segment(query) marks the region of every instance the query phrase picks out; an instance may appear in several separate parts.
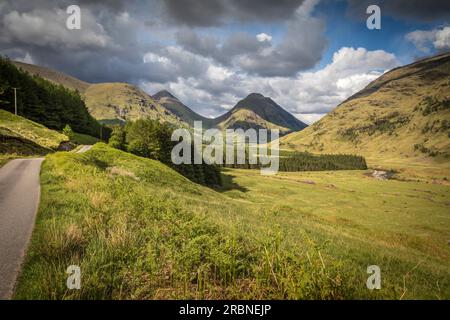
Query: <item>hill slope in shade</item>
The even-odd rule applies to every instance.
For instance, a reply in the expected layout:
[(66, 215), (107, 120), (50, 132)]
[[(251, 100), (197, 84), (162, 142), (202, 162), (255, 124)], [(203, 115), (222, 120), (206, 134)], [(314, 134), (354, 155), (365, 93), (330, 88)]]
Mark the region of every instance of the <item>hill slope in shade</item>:
[(176, 97), (166, 90), (162, 90), (153, 95), (152, 98), (155, 100), (165, 108), (174, 114), (182, 120), (192, 126), (193, 126), (194, 121), (202, 121), (204, 126), (209, 127), (212, 125), (213, 120), (202, 116), (195, 112), (191, 109), (185, 105)]
[(364, 89), (345, 101), (329, 114), (313, 125), (301, 132), (290, 134), (280, 140), (282, 148), (325, 153), (354, 153), (362, 155), (369, 159), (372, 163), (389, 160), (423, 161), (428, 162), (432, 159), (442, 163), (449, 163), (450, 151), (450, 53), (422, 60), (403, 67), (393, 69), (371, 83)]
[(235, 128), (239, 127), (244, 129), (251, 128), (260, 129), (258, 128), (279, 129), (281, 134), (285, 134), (294, 131), (300, 131), (308, 126), (296, 118), (277, 104), (270, 98), (257, 93), (252, 93), (244, 99), (240, 101), (228, 112), (214, 120), (216, 126), (220, 128)]
[(11, 61), (15, 66), (31, 74), (32, 75), (36, 75), (41, 77), (54, 83), (63, 85), (65, 87), (73, 90), (77, 90), (83, 94), (90, 85), (90, 83), (85, 82), (76, 78), (54, 70), (48, 68), (16, 61)]

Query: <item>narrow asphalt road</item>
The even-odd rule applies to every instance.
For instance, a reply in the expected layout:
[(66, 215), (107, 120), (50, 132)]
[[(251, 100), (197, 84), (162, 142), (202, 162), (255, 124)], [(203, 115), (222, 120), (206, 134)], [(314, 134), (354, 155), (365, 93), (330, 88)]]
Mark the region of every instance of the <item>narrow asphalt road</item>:
[(22, 159), (12, 160), (0, 169), (0, 299), (10, 299), (13, 292), (15, 282), (20, 269), (33, 228), (40, 197), (40, 182), (39, 177), (40, 169), (43, 158), (36, 159)]
[[(37, 158), (33, 159), (18, 159), (10, 161), (0, 169), (0, 299), (10, 299), (12, 296), (16, 280), (19, 273), (34, 226), (35, 219), (39, 204), (40, 196), (40, 170), (42, 162), (45, 158)], [(84, 145), (76, 153), (82, 153), (88, 151), (92, 146)]]
[(91, 149), (92, 147), (92, 145), (84, 145), (75, 153), (83, 153)]

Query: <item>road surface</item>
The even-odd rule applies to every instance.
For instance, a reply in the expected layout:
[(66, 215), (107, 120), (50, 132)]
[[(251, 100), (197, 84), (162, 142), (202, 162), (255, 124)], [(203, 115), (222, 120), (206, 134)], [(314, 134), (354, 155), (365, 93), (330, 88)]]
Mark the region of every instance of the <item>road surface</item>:
[(75, 153), (83, 153), (91, 149), (92, 147), (92, 145), (84, 145)]
[[(16, 281), (33, 230), (35, 219), (39, 204), (40, 194), (40, 170), (42, 162), (45, 158), (36, 158), (34, 159), (18, 159), (10, 161), (0, 169), (0, 299), (11, 299)], [(76, 153), (82, 153), (87, 151), (93, 146), (83, 145)]]
[(0, 299), (7, 299), (11, 298), (13, 292), (14, 286), (33, 228), (40, 197), (40, 182), (39, 177), (40, 169), (43, 158), (36, 159), (19, 159), (10, 161), (0, 169)]

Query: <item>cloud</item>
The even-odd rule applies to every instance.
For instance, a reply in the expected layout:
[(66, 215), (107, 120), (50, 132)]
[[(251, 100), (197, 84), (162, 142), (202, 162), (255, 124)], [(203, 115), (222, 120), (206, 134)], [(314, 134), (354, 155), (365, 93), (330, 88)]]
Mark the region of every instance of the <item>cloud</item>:
[(272, 36), (269, 35), (265, 33), (261, 33), (256, 36), (256, 37), (258, 41), (262, 42), (266, 41), (270, 42), (272, 40)]
[(450, 27), (446, 27), (446, 28), (437, 31), (436, 34), (433, 44), (436, 49), (443, 49), (441, 50), (449, 49), (450, 47)]
[(322, 118), (327, 114), (325, 113), (316, 113), (318, 114), (313, 113), (311, 114), (295, 114), (296, 117), (305, 123), (309, 125), (314, 124), (312, 123), (316, 122)]
[(82, 30), (70, 30), (65, 27), (65, 23), (68, 16), (65, 11), (58, 9), (51, 11), (43, 11), (38, 9), (30, 12), (20, 13), (16, 11), (12, 11), (3, 16), (2, 23), (2, 38), (7, 42), (16, 42), (44, 47), (58, 47), (63, 46), (72, 49), (84, 47), (94, 48), (99, 47), (105, 47), (112, 44), (111, 40), (104, 30), (102, 25), (98, 24), (93, 16), (87, 11), (82, 11)]
[(348, 7), (347, 12), (348, 16), (355, 17), (363, 20), (367, 19), (366, 8), (370, 5), (375, 4), (381, 7), (381, 15), (387, 15), (394, 18), (409, 21), (428, 22), (438, 20), (448, 20), (450, 17), (450, 2), (447, 0), (434, 0), (430, 1), (418, 0), (347, 0)]
[[(163, 84), (167, 89), (171, 90), (184, 102), (198, 112), (208, 117), (217, 116), (225, 112), (250, 92), (259, 92), (272, 98), (283, 107), (303, 120), (308, 121), (314, 121), (331, 110), (341, 102), (353, 94), (362, 89), (369, 83), (382, 75), (385, 71), (395, 67), (399, 64), (395, 56), (382, 50), (370, 51), (363, 48), (356, 48), (344, 47), (334, 53), (332, 62), (321, 69), (313, 72), (301, 72), (295, 77), (274, 77), (270, 78), (239, 73), (229, 68), (218, 65), (211, 57), (203, 62), (210, 64), (203, 74), (195, 78), (180, 78), (176, 81)], [(151, 88), (157, 87), (152, 83), (146, 83), (144, 87), (152, 93), (157, 92)]]
[[(4, 1), (0, 6), (0, 53), (9, 55), (13, 59), (18, 59), (53, 68), (89, 82), (128, 82), (141, 85), (147, 92), (153, 93), (162, 88), (168, 89), (189, 106), (204, 115), (211, 117), (224, 113), (250, 92), (259, 92), (272, 98), (289, 111), (311, 121), (330, 110), (343, 100), (389, 69), (397, 65), (396, 57), (382, 50), (374, 51), (344, 47), (335, 53), (331, 62), (320, 70), (308, 71), (320, 61), (327, 44), (324, 21), (313, 14), (318, 0), (269, 2), (265, 1), (233, 0), (190, 1), (191, 6), (185, 3), (169, 12), (169, 6), (174, 5), (174, 1), (163, 2), (159, 0), (128, 3), (119, 0), (104, 4), (99, 1), (89, 2), (85, 0), (80, 4), (83, 16), (82, 30), (70, 31), (65, 28), (65, 7), (70, 1), (43, 0), (29, 1)], [(186, 17), (172, 25), (164, 20), (165, 15), (177, 16), (172, 11), (184, 9)], [(265, 30), (252, 24), (256, 20), (267, 26), (266, 22), (277, 21), (277, 28)], [(444, 46), (448, 38), (445, 32), (433, 39), (437, 46)], [(200, 4), (208, 7), (200, 12), (206, 15), (198, 21), (188, 22), (199, 14), (196, 10)], [(217, 28), (210, 28), (218, 22), (230, 24)], [(199, 24), (207, 27), (191, 27)]]
[(410, 41), (415, 45), (417, 49), (425, 53), (429, 53), (432, 48), (442, 51), (450, 49), (450, 27), (445, 27), (442, 29), (436, 29), (424, 31), (425, 30), (417, 30), (409, 33), (405, 35), (406, 40)]
[(190, 26), (219, 26), (231, 21), (246, 22), (267, 22), (282, 21), (291, 18), (296, 9), (302, 4), (303, 0), (281, 0), (277, 1), (269, 0), (210, 0), (206, 1), (200, 0), (186, 0), (181, 4), (179, 0), (167, 0), (163, 2), (164, 6), (164, 13), (171, 23)]
[(230, 35), (221, 43), (217, 38), (205, 35), (201, 36), (190, 29), (184, 29), (176, 33), (175, 37), (178, 45), (193, 53), (212, 58), (221, 64), (233, 67), (250, 74), (268, 77), (281, 76), (294, 76), (297, 72), (311, 68), (320, 61), (327, 44), (325, 36), (325, 24), (323, 20), (313, 17), (312, 13), (318, 1), (314, 0), (305, 0), (285, 25), (285, 32), (278, 44), (271, 43), (272, 37), (264, 32), (255, 36), (247, 32), (237, 32)]

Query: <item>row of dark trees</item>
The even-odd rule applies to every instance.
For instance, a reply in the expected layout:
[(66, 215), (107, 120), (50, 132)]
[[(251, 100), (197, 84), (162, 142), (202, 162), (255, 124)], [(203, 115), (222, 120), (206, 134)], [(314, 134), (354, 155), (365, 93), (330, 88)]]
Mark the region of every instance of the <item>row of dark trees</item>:
[(115, 148), (126, 151), (140, 156), (149, 158), (160, 161), (169, 166), (192, 181), (201, 184), (213, 187), (222, 185), (220, 169), (215, 165), (209, 165), (203, 162), (200, 164), (194, 164), (194, 147), (191, 151), (192, 159), (191, 164), (184, 164), (174, 165), (171, 159), (171, 152), (173, 148), (178, 142), (171, 141), (171, 136), (174, 128), (168, 124), (163, 123), (150, 119), (142, 119), (131, 122), (127, 122), (125, 126), (114, 126), (111, 137), (109, 140), (109, 145)]
[(0, 108), (14, 113), (14, 93), (13, 88), (17, 88), (17, 104), (18, 114), (31, 120), (42, 124), (49, 128), (57, 130), (61, 130), (68, 124), (75, 132), (87, 134), (99, 138), (107, 139), (111, 132), (110, 128), (104, 127), (93, 118), (89, 113), (78, 91), (74, 91), (53, 83), (37, 76), (32, 75), (19, 69), (6, 58), (0, 57)]
[[(283, 154), (279, 159), (279, 171), (287, 172), (308, 171), (349, 170), (365, 170), (368, 168), (364, 157), (355, 155), (335, 154), (313, 154), (306, 152), (295, 152), (293, 153)], [(246, 150), (245, 158), (245, 164), (227, 164), (224, 166), (228, 167), (246, 169), (260, 169), (262, 165), (258, 162), (257, 164), (250, 164), (248, 160), (248, 150)]]
[(316, 171), (339, 170), (365, 170), (368, 168), (364, 157), (355, 155), (333, 154), (312, 154), (305, 152), (296, 152), (289, 156), (280, 158), (280, 171), (292, 172), (297, 171)]

